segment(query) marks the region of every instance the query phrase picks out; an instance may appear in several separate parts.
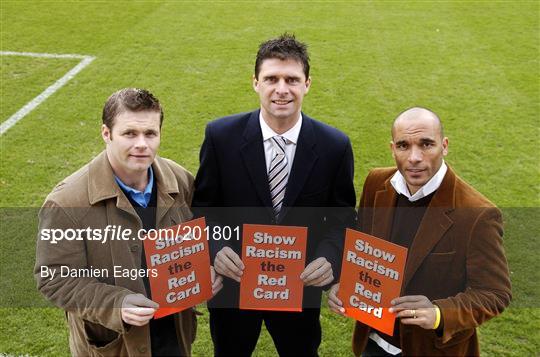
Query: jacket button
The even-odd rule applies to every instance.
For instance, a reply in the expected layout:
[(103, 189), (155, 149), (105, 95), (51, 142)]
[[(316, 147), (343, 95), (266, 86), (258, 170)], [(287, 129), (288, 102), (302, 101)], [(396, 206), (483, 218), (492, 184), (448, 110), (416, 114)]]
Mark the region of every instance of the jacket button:
[(139, 248), (139, 245), (137, 244), (133, 245), (130, 247), (131, 252), (137, 252)]
[(140, 346), (138, 349), (139, 352), (142, 353), (146, 353), (147, 351), (147, 347), (145, 346)]

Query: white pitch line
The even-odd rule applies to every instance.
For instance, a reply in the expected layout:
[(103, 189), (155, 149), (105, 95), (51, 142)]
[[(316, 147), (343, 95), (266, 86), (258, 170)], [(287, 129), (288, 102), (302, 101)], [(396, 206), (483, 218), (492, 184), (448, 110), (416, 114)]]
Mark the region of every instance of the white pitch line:
[(14, 125), (64, 85), (83, 69), (91, 63), (96, 57), (71, 54), (55, 54), (41, 53), (21, 52), (1, 51), (0, 55), (28, 56), (31, 57), (58, 58), (72, 58), (83, 59), (79, 63), (58, 80), (33, 99), (0, 125), (0, 136), (2, 135)]
[(42, 53), (24, 52), (4, 51), (0, 51), (0, 55), (4, 55), (9, 56), (7, 55), (16, 56), (38, 57), (47, 58), (71, 58), (82, 59), (86, 58), (91, 56), (89, 56), (76, 54), (60, 54)]

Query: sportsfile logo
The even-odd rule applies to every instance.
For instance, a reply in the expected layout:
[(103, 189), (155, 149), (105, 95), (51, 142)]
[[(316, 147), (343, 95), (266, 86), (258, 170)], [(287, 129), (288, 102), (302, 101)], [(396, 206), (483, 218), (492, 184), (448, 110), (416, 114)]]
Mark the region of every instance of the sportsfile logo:
[(180, 225), (173, 227), (147, 230), (141, 229), (134, 234), (132, 229), (122, 227), (118, 225), (108, 225), (103, 228), (70, 228), (66, 229), (50, 228), (45, 228), (40, 230), (40, 239), (44, 241), (50, 241), (53, 245), (63, 240), (70, 241), (99, 241), (103, 244), (109, 241), (154, 240), (162, 241), (165, 245), (178, 243), (182, 241), (196, 240), (197, 241), (204, 239), (209, 240), (240, 240), (240, 227), (220, 226), (208, 227), (202, 228), (198, 226), (193, 227), (185, 225)]
[(146, 230), (144, 229), (137, 230), (136, 234), (132, 234), (134, 230), (115, 225), (108, 225), (103, 228), (79, 228), (57, 229), (40, 229), (40, 239), (44, 241), (50, 241), (53, 245), (63, 240), (70, 241), (99, 241), (103, 244), (110, 241), (151, 240), (163, 240), (163, 245), (173, 241), (177, 243), (182, 241), (197, 240), (193, 235), (190, 231), (184, 233), (183, 227), (179, 226), (175, 229), (171, 228), (155, 229)]

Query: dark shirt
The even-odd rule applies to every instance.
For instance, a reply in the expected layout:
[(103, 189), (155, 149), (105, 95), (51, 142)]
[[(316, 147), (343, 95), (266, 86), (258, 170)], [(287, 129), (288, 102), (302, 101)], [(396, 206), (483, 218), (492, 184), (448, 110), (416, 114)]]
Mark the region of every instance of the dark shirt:
[[(180, 351), (177, 337), (174, 316), (176, 315), (172, 314), (158, 319), (151, 319), (149, 323), (150, 331), (152, 356), (180, 356)], [(156, 228), (157, 186), (157, 182), (154, 182), (150, 199), (147, 207), (143, 207), (133, 200), (130, 194), (128, 193), (120, 186), (137, 213), (142, 222), (143, 227), (146, 231)], [(141, 240), (141, 269), (147, 269), (144, 245)], [(151, 300), (151, 292), (149, 280), (145, 274), (143, 281), (147, 295)]]
[[(435, 192), (431, 193), (431, 194), (413, 202), (410, 201), (406, 196), (399, 194), (396, 201), (392, 225), (391, 238), (391, 242), (407, 248), (408, 250), (411, 246), (424, 215)], [(391, 336), (378, 332), (379, 335), (388, 342), (397, 347), (400, 347), (399, 324), (396, 323), (394, 329), (394, 335)]]
[(397, 200), (392, 224), (391, 241), (392, 242), (407, 248), (410, 248), (417, 231), (420, 225), (421, 221), (434, 194), (434, 192), (431, 194), (413, 202), (403, 195), (399, 194)]

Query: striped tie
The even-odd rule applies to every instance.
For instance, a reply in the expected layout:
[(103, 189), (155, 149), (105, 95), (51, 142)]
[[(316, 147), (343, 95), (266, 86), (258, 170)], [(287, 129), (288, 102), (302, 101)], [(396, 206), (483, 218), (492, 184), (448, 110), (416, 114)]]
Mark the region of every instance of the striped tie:
[(275, 136), (271, 138), (274, 147), (275, 155), (271, 162), (268, 174), (271, 198), (273, 206), (273, 211), (276, 218), (278, 216), (282, 206), (286, 188), (288, 175), (287, 160), (285, 153), (285, 146), (287, 143), (286, 139), (280, 136)]

